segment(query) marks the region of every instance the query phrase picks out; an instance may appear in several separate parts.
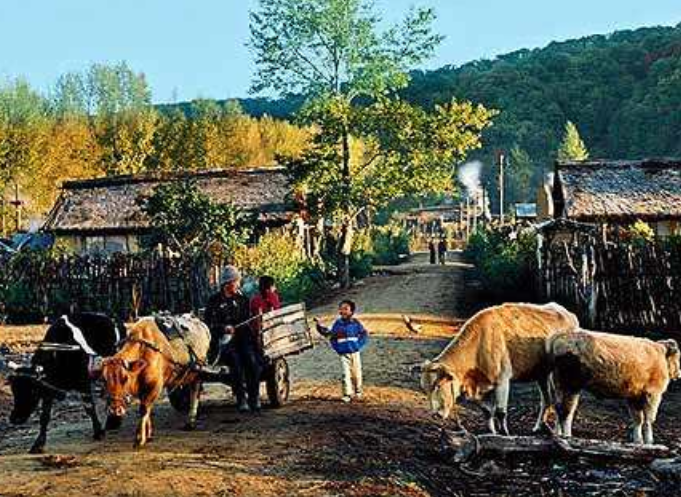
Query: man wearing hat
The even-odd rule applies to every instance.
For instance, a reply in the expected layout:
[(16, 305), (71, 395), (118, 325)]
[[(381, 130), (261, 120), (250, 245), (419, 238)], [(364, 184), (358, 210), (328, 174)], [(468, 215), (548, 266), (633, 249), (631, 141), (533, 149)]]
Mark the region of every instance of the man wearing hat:
[(258, 338), (254, 332), (250, 322), (251, 315), (248, 298), (241, 292), (241, 275), (236, 267), (230, 265), (223, 270), (219, 292), (210, 297), (205, 311), (205, 320), (211, 331), (211, 345), (208, 358), (212, 364), (219, 355), (219, 362), (228, 364), (234, 377), (233, 391), (236, 397), (239, 412), (260, 411), (259, 388), (261, 369), (261, 361)]

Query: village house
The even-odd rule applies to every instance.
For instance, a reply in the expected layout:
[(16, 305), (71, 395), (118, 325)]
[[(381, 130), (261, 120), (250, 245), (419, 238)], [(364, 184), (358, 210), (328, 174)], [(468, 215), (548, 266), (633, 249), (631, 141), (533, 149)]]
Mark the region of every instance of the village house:
[(102, 252), (135, 252), (143, 248), (153, 229), (142, 207), (143, 200), (151, 195), (157, 186), (166, 182), (190, 180), (195, 181), (198, 187), (214, 201), (223, 203), (230, 202), (242, 210), (256, 215), (258, 231), (290, 227), (297, 230), (298, 236), (304, 237), (305, 227), (301, 205), (294, 200), (288, 178), (282, 168), (241, 170), (226, 169), (174, 174), (161, 176), (152, 174), (112, 177), (65, 182), (61, 194), (50, 213), (43, 229), (55, 235), (58, 244), (75, 253)]
[(538, 198), (540, 217), (559, 219), (602, 226), (609, 231), (630, 225), (639, 220), (645, 222), (661, 237), (681, 233), (681, 159), (646, 159), (642, 160), (593, 160), (573, 162), (557, 162), (548, 188), (541, 187)]

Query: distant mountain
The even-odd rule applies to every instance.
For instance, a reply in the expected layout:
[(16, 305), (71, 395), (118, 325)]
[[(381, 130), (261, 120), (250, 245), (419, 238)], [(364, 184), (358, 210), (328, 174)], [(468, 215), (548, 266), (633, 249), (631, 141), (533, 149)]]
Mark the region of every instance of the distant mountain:
[[(454, 98), (471, 100), (502, 111), (485, 136), (485, 148), (474, 155), (490, 165), (494, 149), (509, 149), (515, 145), (527, 153), (536, 172), (533, 182), (539, 181), (540, 171), (550, 169), (567, 120), (574, 121), (593, 157), (634, 158), (649, 156), (681, 156), (681, 24), (675, 27), (657, 27), (623, 31), (562, 42), (554, 42), (541, 49), (515, 51), (492, 60), (479, 60), (456, 67), (448, 66), (432, 71), (417, 71), (412, 74), (412, 83), (403, 93), (404, 99), (428, 107)], [(245, 111), (256, 116), (264, 114), (286, 118), (299, 107), (301, 100), (241, 99), (240, 103)], [(493, 176), (488, 169), (488, 179)]]
[(671, 155), (681, 155), (681, 25), (674, 27), (660, 27), (616, 32), (610, 35), (597, 35), (560, 43), (555, 42), (542, 49), (516, 51), (491, 61), (477, 61), (458, 67), (445, 67), (435, 71), (415, 73), (405, 98), (426, 106), (445, 101), (454, 96), (480, 102), (503, 111), (486, 137), (490, 147), (508, 148), (516, 143), (538, 161), (546, 161), (552, 158), (560, 140), (565, 122), (569, 119), (576, 124), (592, 155), (616, 158)]

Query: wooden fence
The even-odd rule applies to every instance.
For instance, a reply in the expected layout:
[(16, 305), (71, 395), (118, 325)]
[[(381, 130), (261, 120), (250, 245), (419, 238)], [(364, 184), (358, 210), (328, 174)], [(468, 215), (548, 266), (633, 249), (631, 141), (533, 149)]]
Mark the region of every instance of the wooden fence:
[(538, 248), (538, 282), (545, 300), (554, 300), (563, 304), (578, 314), (585, 326), (605, 331), (681, 333), (681, 246), (660, 242), (640, 244), (603, 242), (594, 236), (581, 234), (547, 241)]
[(107, 312), (122, 319), (128, 319), (156, 311), (184, 312), (204, 306), (220, 275), (221, 265), (208, 256), (186, 257), (174, 257), (155, 253), (145, 254), (115, 254), (111, 256), (50, 256), (36, 252), (20, 255), (0, 264), (0, 312), (15, 322), (31, 322), (72, 310)]

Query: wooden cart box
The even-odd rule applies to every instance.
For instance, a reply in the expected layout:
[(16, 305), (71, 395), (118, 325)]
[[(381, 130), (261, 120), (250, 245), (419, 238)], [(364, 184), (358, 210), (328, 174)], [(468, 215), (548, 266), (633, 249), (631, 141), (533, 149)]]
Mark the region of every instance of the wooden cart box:
[(287, 306), (277, 310), (262, 315), (262, 335), (264, 352), (268, 359), (273, 360), (289, 355), (300, 353), (313, 347), (313, 339), (306, 318), (305, 303), (300, 303)]

